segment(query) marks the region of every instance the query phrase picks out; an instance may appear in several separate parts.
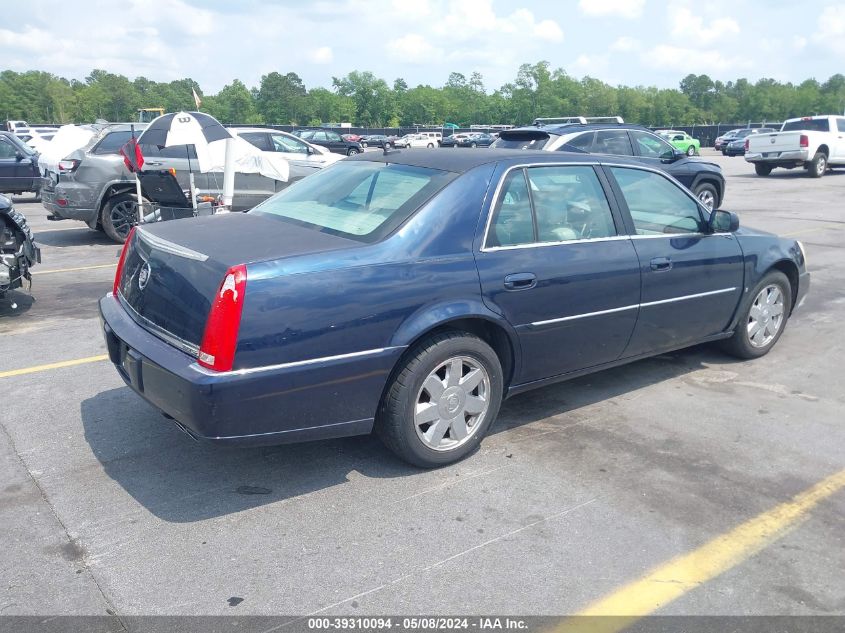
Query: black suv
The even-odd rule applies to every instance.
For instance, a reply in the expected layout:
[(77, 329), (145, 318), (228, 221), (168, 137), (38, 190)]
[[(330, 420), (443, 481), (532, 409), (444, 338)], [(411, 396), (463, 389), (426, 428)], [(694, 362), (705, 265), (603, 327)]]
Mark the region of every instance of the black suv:
[(304, 129), (294, 131), (293, 134), (313, 144), (325, 147), (334, 153), (343, 154), (349, 156), (363, 152), (362, 143), (344, 140), (340, 134), (331, 130), (319, 129)]
[(498, 140), (491, 146), (497, 148), (554, 151), (574, 151), (630, 157), (667, 172), (688, 188), (706, 208), (711, 210), (719, 207), (725, 196), (725, 180), (718, 165), (697, 158), (689, 157), (643, 126), (627, 124), (617, 117), (608, 117), (609, 121), (600, 122), (580, 117), (571, 117), (558, 124), (539, 118), (534, 125), (502, 131)]

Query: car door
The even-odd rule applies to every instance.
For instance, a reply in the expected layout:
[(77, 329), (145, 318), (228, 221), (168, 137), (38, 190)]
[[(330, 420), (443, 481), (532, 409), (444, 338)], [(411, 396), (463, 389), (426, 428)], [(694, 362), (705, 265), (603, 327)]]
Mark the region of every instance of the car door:
[(9, 192), (29, 191), (33, 189), (33, 178), (37, 176), (31, 156), (18, 146), (9, 138), (5, 136), (0, 136), (0, 193)]
[(729, 233), (708, 234), (706, 226), (707, 213), (689, 193), (662, 172), (625, 166), (606, 166), (606, 171), (623, 210), (642, 273), (642, 293), (638, 320), (630, 343), (624, 353), (626, 357), (682, 347), (724, 331), (730, 323), (743, 292), (743, 255), (735, 236)]
[(840, 164), (845, 163), (845, 117), (837, 117), (836, 122), (837, 132), (835, 136), (834, 143), (835, 149), (832, 150), (831, 158)]
[(492, 309), (502, 314), (517, 330), (524, 360), (516, 381), (525, 383), (612, 361), (621, 355), (634, 328), (640, 294), (639, 265), (632, 242), (624, 233), (621, 217), (612, 211), (597, 171), (590, 165), (549, 165), (511, 168), (505, 175), (492, 202), (484, 235), (476, 256), (484, 301)]
[(345, 154), (347, 149), (346, 143), (338, 133), (331, 131), (326, 131), (325, 134), (330, 150), (337, 153)]
[(328, 163), (324, 154), (318, 153), (301, 140), (282, 134), (271, 134), (270, 139), (272, 151), (284, 157), (290, 165), (290, 175), (289, 184), (319, 170)]

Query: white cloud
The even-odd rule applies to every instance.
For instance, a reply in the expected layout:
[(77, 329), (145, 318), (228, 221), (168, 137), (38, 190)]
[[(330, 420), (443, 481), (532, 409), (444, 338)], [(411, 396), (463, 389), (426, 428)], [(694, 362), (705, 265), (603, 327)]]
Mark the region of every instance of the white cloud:
[(616, 52), (631, 52), (639, 50), (641, 47), (641, 42), (634, 38), (627, 36), (621, 36), (610, 45), (610, 50)]
[(669, 45), (659, 45), (639, 55), (641, 62), (646, 66), (657, 69), (677, 71), (683, 73), (723, 74), (729, 71), (735, 71), (747, 69), (754, 65), (745, 58), (737, 57), (726, 57), (719, 51), (688, 48)]
[(673, 38), (692, 46), (707, 45), (718, 40), (731, 41), (731, 36), (740, 34), (740, 27), (736, 20), (730, 17), (720, 17), (712, 20), (706, 25), (703, 17), (693, 14), (691, 10), (685, 7), (672, 7), (669, 14), (670, 32)]
[(329, 64), (334, 60), (333, 51), (331, 47), (324, 46), (315, 49), (310, 53), (309, 58), (314, 64)]
[(387, 50), (391, 57), (398, 61), (413, 63), (426, 63), (442, 59), (443, 55), (443, 51), (435, 47), (420, 34), (412, 33), (399, 38), (387, 42)]
[(641, 16), (645, 4), (645, 0), (580, 0), (579, 5), (580, 10), (585, 14), (589, 16), (600, 17), (619, 17), (627, 19), (634, 19)]
[(815, 42), (830, 49), (834, 52), (840, 55), (845, 55), (845, 4), (826, 6), (818, 17), (818, 28), (817, 32), (813, 37)]
[(592, 55), (580, 54), (573, 63), (566, 67), (574, 76), (583, 76), (588, 75), (594, 77), (601, 75), (606, 71), (609, 65), (609, 59), (607, 55)]
[(563, 40), (563, 32), (556, 22), (547, 19), (535, 24), (533, 33), (535, 37), (544, 40), (558, 42)]

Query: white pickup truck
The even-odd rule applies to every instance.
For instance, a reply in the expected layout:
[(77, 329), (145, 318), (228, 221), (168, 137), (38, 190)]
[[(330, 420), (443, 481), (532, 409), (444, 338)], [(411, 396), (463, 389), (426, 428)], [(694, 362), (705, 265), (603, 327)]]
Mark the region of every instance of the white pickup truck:
[(829, 116), (825, 115), (790, 119), (784, 122), (780, 131), (772, 133), (750, 136), (746, 139), (745, 160), (754, 164), (757, 175), (768, 176), (774, 167), (792, 168), (804, 167), (810, 176), (817, 178), (822, 177), (827, 169), (836, 166), (845, 167), (845, 116)]

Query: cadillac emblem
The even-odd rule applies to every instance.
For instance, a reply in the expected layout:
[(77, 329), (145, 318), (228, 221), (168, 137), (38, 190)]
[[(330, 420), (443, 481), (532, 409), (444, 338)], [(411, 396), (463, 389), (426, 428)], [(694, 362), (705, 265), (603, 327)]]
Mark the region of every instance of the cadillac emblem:
[(145, 262), (141, 268), (139, 272), (138, 279), (138, 284), (139, 290), (143, 290), (146, 286), (148, 282), (151, 275), (151, 269), (149, 263)]

